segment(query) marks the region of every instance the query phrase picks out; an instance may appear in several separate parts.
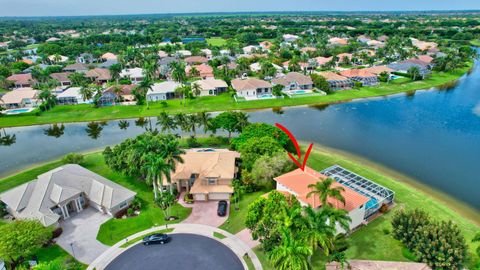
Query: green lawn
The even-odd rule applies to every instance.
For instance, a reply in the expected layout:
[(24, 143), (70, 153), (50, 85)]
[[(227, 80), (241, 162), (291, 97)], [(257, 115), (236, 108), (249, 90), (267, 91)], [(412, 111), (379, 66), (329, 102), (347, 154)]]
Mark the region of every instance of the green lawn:
[(219, 37), (213, 37), (211, 38), (207, 38), (206, 40), (209, 46), (216, 46), (220, 47), (225, 45), (227, 44), (227, 40), (223, 38)]
[[(142, 203), (141, 215), (125, 219), (111, 219), (101, 225), (97, 238), (101, 242), (107, 245), (112, 245), (125, 238), (135, 233), (145, 230), (154, 226), (165, 225), (164, 215), (161, 209), (152, 205), (153, 197), (152, 188), (137, 180), (112, 171), (105, 163), (101, 153), (93, 153), (85, 156), (85, 160), (81, 165), (88, 169), (105, 177), (137, 193), (137, 197), (141, 199)], [(172, 208), (171, 214), (180, 217), (179, 222), (187, 217), (192, 210), (176, 204)]]
[[(73, 257), (60, 247), (61, 246), (55, 245), (53, 245), (48, 247), (39, 249), (34, 255), (37, 256), (38, 262), (41, 263), (50, 262), (54, 260), (61, 260), (63, 261), (68, 259), (73, 261)], [(88, 266), (82, 264), (82, 269), (86, 269), (87, 267)]]
[(229, 232), (235, 234), (239, 232), (245, 228), (245, 220), (247, 212), (248, 205), (263, 194), (266, 192), (264, 191), (258, 191), (258, 192), (243, 194), (240, 199), (238, 203), (239, 207), (239, 211), (235, 210), (235, 203), (231, 202), (230, 206), (230, 210), (228, 219), (219, 228)]
[(434, 73), (431, 78), (421, 81), (414, 82), (402, 80), (395, 80), (389, 83), (383, 83), (378, 86), (370, 87), (364, 87), (358, 90), (353, 90), (339, 91), (330, 95), (322, 96), (262, 100), (258, 100), (245, 102), (235, 102), (229, 94), (223, 94), (219, 96), (201, 97), (191, 100), (187, 100), (186, 104), (182, 104), (182, 100), (178, 99), (167, 101), (167, 107), (158, 102), (150, 103), (150, 107), (144, 106), (113, 106), (98, 108), (93, 108), (92, 105), (75, 105), (57, 106), (53, 109), (38, 116), (34, 112), (25, 114), (4, 116), (1, 116), (0, 127), (18, 126), (53, 123), (70, 122), (132, 118), (146, 116), (157, 116), (160, 112), (165, 111), (169, 113), (192, 113), (202, 111), (218, 111), (233, 110), (254, 109), (303, 105), (323, 105), (351, 100), (353, 99), (387, 95), (421, 89), (427, 89), (436, 86), (442, 85), (456, 79), (465, 73), (469, 68), (465, 68), (451, 73)]
[(480, 40), (476, 39), (478, 40), (474, 40), (470, 41), (470, 44), (477, 47), (480, 47)]

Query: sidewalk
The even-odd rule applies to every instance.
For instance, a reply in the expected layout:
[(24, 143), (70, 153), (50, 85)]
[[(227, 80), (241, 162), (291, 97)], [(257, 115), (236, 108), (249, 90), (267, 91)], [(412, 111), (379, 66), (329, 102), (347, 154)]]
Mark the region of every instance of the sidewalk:
[[(247, 254), (250, 258), (256, 270), (263, 270), (261, 263), (256, 255), (248, 245), (235, 235), (220, 229), (206, 225), (194, 224), (187, 224), (183, 223), (181, 224), (174, 224), (168, 225), (168, 229), (173, 229), (175, 230), (169, 234), (182, 233), (191, 233), (201, 235), (218, 241), (229, 247), (237, 256), (243, 264), (245, 269), (249, 269), (248, 268), (243, 256)], [(87, 270), (102, 270), (114, 259), (127, 249), (134, 246), (134, 244), (126, 248), (120, 248), (124, 243), (128, 242), (128, 239), (134, 239), (158, 230), (166, 229), (166, 226), (158, 226), (135, 234), (115, 244), (102, 254), (92, 263), (88, 266)], [(214, 236), (214, 233), (219, 233), (225, 236), (222, 240)]]

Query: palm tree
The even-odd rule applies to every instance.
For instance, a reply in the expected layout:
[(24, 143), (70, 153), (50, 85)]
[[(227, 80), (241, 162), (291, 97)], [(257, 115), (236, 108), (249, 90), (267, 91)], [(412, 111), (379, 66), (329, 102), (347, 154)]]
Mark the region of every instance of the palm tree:
[(195, 77), (199, 77), (200, 75), (200, 71), (194, 66), (192, 66), (189, 71), (189, 73), (190, 77), (194, 78)]
[(304, 209), (304, 224), (307, 229), (303, 235), (304, 240), (309, 243), (313, 250), (320, 248), (326, 256), (330, 253), (330, 248), (332, 245), (332, 238), (335, 234), (335, 228), (330, 226), (327, 223), (327, 217), (320, 211), (315, 211), (310, 205)]
[(143, 100), (146, 100), (147, 106), (147, 108), (149, 108), (149, 104), (147, 96), (148, 91), (150, 91), (151, 90), (153, 85), (152, 81), (147, 78), (148, 79), (143, 80), (136, 86), (134, 90), (137, 97), (137, 104), (139, 100), (140, 104), (141, 102), (142, 104)]
[(196, 115), (197, 114), (188, 114), (190, 115), (186, 115), (186, 120), (187, 124), (191, 127), (189, 128), (193, 133), (194, 138), (196, 135), (196, 128), (198, 123), (198, 119)]
[(183, 113), (179, 113), (174, 116), (175, 118), (176, 125), (178, 125), (184, 133), (185, 132), (190, 132), (191, 130), (191, 126), (187, 118), (187, 117), (188, 116)]
[(124, 130), (128, 128), (130, 124), (129, 123), (128, 121), (124, 120), (120, 120), (118, 124), (119, 128)]
[(185, 71), (185, 67), (184, 63), (180, 62), (173, 62), (169, 65), (171, 65), (172, 71), (172, 77), (174, 81), (178, 83), (183, 84), (187, 81), (187, 76)]
[[(474, 242), (480, 242), (480, 232), (478, 232), (475, 236), (472, 241), (472, 242), (476, 243)], [(479, 247), (477, 247), (476, 251), (477, 253), (479, 257), (480, 255), (480, 245)]]
[(332, 198), (343, 203), (345, 206), (345, 199), (342, 194), (344, 188), (339, 185), (335, 187), (333, 187), (335, 180), (331, 178), (327, 178), (322, 181), (318, 181), (317, 183), (308, 185), (308, 189), (313, 189), (307, 194), (307, 198), (309, 198), (313, 195), (315, 200), (315, 196), (318, 196), (323, 206), (327, 205), (328, 198)]
[(408, 69), (407, 74), (411, 76), (413, 81), (414, 81), (421, 76), (421, 75), (419, 67), (415, 66), (413, 66)]
[(94, 94), (94, 90), (89, 86), (82, 86), (79, 92), (81, 96), (84, 101), (88, 101), (88, 100), (92, 99), (92, 98)]
[(87, 124), (86, 133), (87, 131), (88, 136), (95, 140), (99, 138), (102, 130), (103, 130), (103, 127), (97, 122), (91, 122)]
[(120, 75), (122, 68), (120, 64), (114, 64), (110, 66), (109, 69), (112, 79), (114, 79), (115, 80), (117, 85), (118, 85), (118, 80), (119, 82)]
[(327, 217), (329, 223), (332, 228), (335, 229), (337, 223), (346, 233), (350, 230), (350, 225), (351, 219), (347, 211), (343, 209), (339, 209), (332, 207), (327, 204), (323, 208), (322, 206), (321, 213), (326, 217)]
[(282, 228), (282, 242), (271, 251), (268, 256), (273, 265), (275, 269), (282, 270), (289, 270), (293, 269), (298, 270), (307, 270), (312, 269), (311, 265), (308, 259), (313, 253), (313, 249), (300, 239), (295, 239), (291, 232), (287, 228)]
[(161, 127), (162, 132), (168, 131), (167, 132), (169, 133), (173, 130), (177, 128), (177, 126), (175, 120), (175, 119), (165, 112), (161, 112), (159, 116), (157, 117), (157, 121), (156, 125), (162, 126)]
[(204, 111), (202, 112), (197, 113), (197, 117), (199, 125), (199, 126), (203, 126), (203, 130), (206, 135), (207, 131), (212, 130), (213, 132), (213, 126), (212, 121), (211, 114)]
[(147, 153), (144, 158), (146, 162), (143, 165), (142, 169), (146, 174), (146, 180), (148, 184), (152, 184), (154, 193), (155, 202), (158, 198), (158, 190), (159, 190), (158, 186), (160, 186), (160, 192), (163, 192), (163, 183), (159, 181), (163, 181), (163, 175), (170, 183), (170, 178), (171, 166), (165, 162), (165, 160), (159, 155), (152, 153)]
[(245, 127), (251, 123), (248, 120), (249, 116), (246, 113), (242, 112), (237, 112), (235, 113), (237, 121), (236, 126), (236, 130), (237, 128), (238, 132), (242, 132)]
[[(183, 163), (184, 161), (181, 155), (185, 154), (184, 150), (180, 148), (177, 140), (173, 140), (171, 136), (170, 138), (167, 137), (165, 142), (164, 143), (165, 152), (164, 153), (165, 162), (169, 165), (171, 172), (175, 172), (177, 162), (178, 163)], [(170, 193), (173, 194), (173, 187), (171, 183), (171, 180), (170, 175), (166, 175), (166, 179), (169, 184), (170, 188)]]
[(192, 93), (196, 96), (200, 96), (202, 89), (202, 87), (197, 82), (193, 82), (195, 83), (192, 83), (191, 87)]

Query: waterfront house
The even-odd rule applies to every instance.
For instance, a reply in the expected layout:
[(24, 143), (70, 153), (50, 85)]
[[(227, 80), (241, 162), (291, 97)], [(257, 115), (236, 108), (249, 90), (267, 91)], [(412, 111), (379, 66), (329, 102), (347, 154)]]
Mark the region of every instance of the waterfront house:
[(120, 77), (128, 79), (133, 82), (131, 83), (137, 84), (142, 81), (144, 77), (144, 73), (142, 68), (140, 68), (136, 67), (138, 68), (133, 68), (123, 69), (120, 74)]
[(175, 98), (175, 89), (182, 86), (182, 85), (176, 82), (172, 81), (164, 81), (166, 82), (157, 83), (153, 84), (151, 88), (147, 93), (147, 97), (146, 95), (147, 100), (152, 101), (161, 101)]
[[(334, 179), (333, 187), (340, 187), (344, 190), (341, 193), (345, 200), (345, 204), (334, 198), (328, 198), (327, 203), (336, 208), (346, 210), (351, 220), (350, 225), (350, 229), (356, 228), (362, 225), (378, 212), (383, 205), (388, 207), (393, 203), (394, 197), (394, 192), (373, 182), (372, 181), (336, 165), (319, 172), (305, 166), (305, 170), (297, 169), (282, 175), (274, 178), (276, 185), (276, 190), (284, 194), (292, 195), (296, 197), (302, 206), (310, 205), (313, 209), (318, 209), (322, 207), (322, 203), (318, 195), (307, 196), (313, 190), (307, 186), (324, 180), (328, 177)], [(344, 231), (337, 223), (337, 232), (344, 232)]]
[(284, 41), (287, 42), (294, 42), (300, 38), (299, 36), (290, 34), (285, 34), (282, 36)]
[(72, 83), (70, 79), (69, 78), (70, 72), (62, 72), (58, 73), (53, 73), (49, 75), (49, 76), (60, 84), (60, 86), (65, 87), (70, 86)]
[(328, 40), (329, 45), (334, 46), (343, 46), (348, 45), (348, 40), (343, 38), (333, 37)]
[(29, 87), (25, 88), (18, 88), (14, 90), (8, 92), (3, 95), (0, 100), (0, 104), (3, 108), (7, 109), (20, 108), (26, 108), (37, 107), (39, 100), (38, 96), (40, 92)]
[(188, 50), (179, 50), (176, 52), (176, 56), (178, 57), (182, 57), (183, 58), (192, 56), (192, 53)]
[(106, 61), (117, 61), (118, 59), (117, 55), (113, 54), (114, 53), (106, 52), (108, 53), (104, 53), (100, 58)]
[(275, 85), (281, 85), (284, 87), (283, 91), (300, 90), (309, 90), (313, 89), (313, 83), (310, 77), (299, 73), (297, 72), (290, 72), (284, 76), (272, 80), (272, 84)]
[(36, 85), (36, 80), (34, 79), (33, 78), (31, 73), (26, 73), (28, 74), (14, 74), (6, 78), (7, 81), (11, 81), (13, 83), (14, 87), (15, 88), (19, 88), (32, 87), (35, 83)]
[(200, 86), (201, 90), (200, 96), (214, 96), (225, 92), (228, 90), (228, 86), (226, 82), (222, 80), (212, 78), (208, 78), (203, 80), (198, 80), (192, 83), (193, 86), (193, 84), (197, 84)]
[(389, 74), (393, 72), (394, 72), (394, 70), (385, 65), (381, 65), (383, 66), (373, 66), (368, 68), (362, 69), (365, 71), (377, 75), (375, 76), (379, 76), (381, 73), (385, 73)]
[(107, 179), (76, 164), (67, 164), (37, 176), (37, 179), (31, 181), (0, 194), (0, 201), (6, 204), (8, 212), (14, 217), (18, 219), (32, 219), (37, 220), (45, 226), (56, 226), (63, 220), (69, 219), (86, 208), (91, 207), (105, 214), (113, 216), (120, 211), (127, 208), (136, 195), (136, 193), (117, 184)]
[(67, 89), (61, 93), (57, 95), (57, 103), (60, 105), (67, 105), (84, 104), (88, 104), (94, 102), (90, 99), (85, 101), (81, 93), (81, 87), (72, 87)]
[(255, 78), (238, 78), (231, 81), (231, 85), (236, 92), (237, 96), (246, 98), (247, 99), (256, 99), (260, 96), (265, 95), (271, 95), (272, 91), (272, 86), (269, 82)]
[(135, 101), (135, 97), (133, 94), (133, 89), (137, 86), (133, 84), (129, 84), (131, 85), (114, 85), (105, 89), (98, 103), (104, 106), (105, 105), (110, 105), (118, 103), (130, 104)]
[[(185, 191), (193, 195), (194, 200), (198, 201), (219, 200), (228, 200), (233, 193), (232, 180), (237, 177), (238, 169), (238, 160), (241, 155), (237, 152), (226, 149), (209, 149), (192, 149), (186, 150), (186, 153), (182, 155), (183, 163), (176, 163), (175, 170), (171, 172), (171, 183), (175, 186), (178, 191)], [(163, 181), (165, 188), (169, 185), (165, 178)]]
[(348, 78), (340, 75), (336, 73), (328, 71), (324, 72), (317, 72), (317, 74), (325, 78), (325, 79), (329, 84), (331, 90), (333, 91), (350, 89), (354, 87), (354, 82)]
[(340, 72), (340, 76), (341, 75), (350, 79), (351, 80), (362, 83), (362, 86), (369, 86), (378, 85), (379, 83), (378, 79), (376, 75), (364, 70), (365, 69), (352, 69), (348, 70), (345, 70)]
[(185, 62), (189, 65), (205, 64), (208, 63), (208, 59), (206, 57), (200, 56), (192, 56), (184, 59)]
[(413, 67), (419, 68), (420, 74), (421, 75), (423, 79), (424, 78), (432, 72), (429, 68), (430, 67), (427, 63), (422, 61), (422, 60), (417, 59), (415, 60), (413, 59), (403, 61), (389, 64), (388, 67), (394, 70), (395, 72), (407, 74), (409, 70)]

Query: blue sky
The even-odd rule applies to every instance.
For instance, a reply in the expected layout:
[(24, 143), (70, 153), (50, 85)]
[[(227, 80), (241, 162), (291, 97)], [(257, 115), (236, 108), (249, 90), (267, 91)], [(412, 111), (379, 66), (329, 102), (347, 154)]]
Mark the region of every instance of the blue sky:
[(405, 10), (449, 10), (480, 9), (480, 0), (0, 0), (0, 16), (31, 16), (86, 15), (121, 14), (166, 13), (193, 12), (224, 12), (247, 11), (330, 11), (366, 11)]

